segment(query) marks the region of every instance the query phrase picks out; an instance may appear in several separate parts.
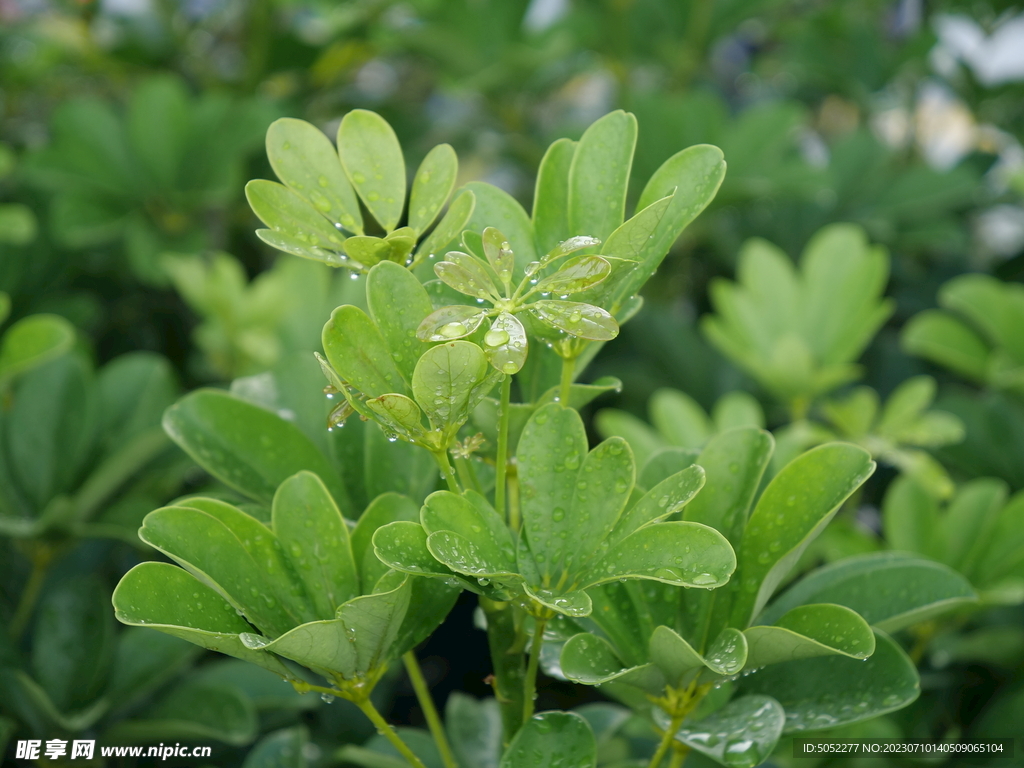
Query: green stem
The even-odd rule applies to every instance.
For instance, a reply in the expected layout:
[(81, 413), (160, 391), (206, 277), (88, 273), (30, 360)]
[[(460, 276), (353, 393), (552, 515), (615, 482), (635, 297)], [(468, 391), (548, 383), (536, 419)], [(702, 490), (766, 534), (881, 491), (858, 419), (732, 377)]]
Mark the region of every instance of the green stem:
[(433, 454), (442, 474), (446, 481), (450, 491), (456, 494), (461, 494), (461, 491), (456, 480), (455, 473), (449, 461), (446, 449), (432, 453)]
[(501, 712), (503, 728), (503, 744), (507, 745), (522, 726), (523, 703), (522, 699), (525, 668), (523, 646), (516, 624), (514, 607), (509, 603), (493, 601), (481, 596), (478, 601), (486, 617), (488, 642), (493, 668), (491, 683)]
[(445, 731), (414, 652), (410, 651), (403, 655), (403, 662), (427, 722), (429, 730), (433, 738), (443, 762), (446, 768), (459, 768), (451, 750)]
[(648, 765), (648, 768), (658, 768), (667, 752), (672, 747), (674, 740), (674, 735), (680, 728), (685, 715), (677, 715), (673, 717), (669, 726), (664, 732), (658, 748)]
[(673, 755), (668, 768), (682, 768), (683, 765), (690, 751), (689, 746), (677, 743), (673, 745)]
[(536, 695), (536, 684), (541, 648), (543, 641), (543, 635), (548, 619), (535, 619), (535, 626), (533, 639), (530, 651), (530, 655), (524, 683), (523, 710), (523, 723), (528, 722), (533, 715)]
[(563, 358), (562, 362), (561, 379), (559, 393), (559, 402), (564, 406), (569, 407), (570, 401), (571, 387), (575, 370), (576, 357), (571, 358)]
[(521, 526), (520, 503), (519, 487), (517, 475), (515, 473), (511, 473), (508, 478), (509, 514), (509, 526), (513, 532), (519, 532)]
[(481, 487), (470, 459), (455, 457), (453, 461), (456, 468), (458, 477), (461, 482), (463, 487), (474, 490), (482, 494)]
[(353, 701), (375, 726), (378, 732), (384, 736), (406, 760), (413, 768), (426, 768), (423, 763), (400, 738), (394, 729), (380, 714), (368, 698)]
[(46, 577), (53, 554), (47, 545), (32, 545), (29, 555), (32, 567), (28, 580), (20, 596), (18, 605), (9, 626), (10, 636), (15, 640), (19, 640), (23, 634), (31, 617)]
[(508, 439), (512, 376), (507, 374), (501, 384), (497, 451), (496, 460), (495, 495), (495, 510), (504, 520), (506, 507), (506, 480), (508, 457)]

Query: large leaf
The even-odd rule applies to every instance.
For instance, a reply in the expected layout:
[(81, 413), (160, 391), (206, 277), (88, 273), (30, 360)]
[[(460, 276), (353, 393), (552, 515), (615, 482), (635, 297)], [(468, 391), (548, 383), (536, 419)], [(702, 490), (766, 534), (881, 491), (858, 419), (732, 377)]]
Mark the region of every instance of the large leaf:
[(343, 305), (334, 310), (322, 333), (322, 341), (327, 358), (334, 369), (344, 380), (368, 397), (377, 397), (387, 393), (411, 394), (395, 362), (391, 356), (388, 345), (378, 328), (362, 309), (351, 305)]
[(380, 116), (367, 110), (357, 109), (347, 113), (342, 120), (338, 130), (337, 140), (338, 152), (347, 175), (363, 203), (386, 232), (394, 230), (401, 216), (405, 203), (406, 181), (405, 163), (399, 142), (391, 126)]
[(282, 182), (305, 199), (318, 211), (332, 222), (340, 224), (346, 229), (357, 234), (362, 234), (362, 219), (355, 193), (340, 164), (336, 150), (327, 137), (319, 129), (307, 122), (291, 118), (280, 118), (269, 126), (266, 136), (266, 149), (268, 158), (275, 173)]
[(575, 768), (593, 768), (596, 764), (596, 746), (592, 730), (586, 720), (575, 713), (551, 711), (535, 715), (524, 725), (509, 745), (500, 762), (500, 768), (558, 768), (571, 765)]
[(631, 114), (619, 110), (608, 114), (593, 123), (584, 133), (575, 150), (569, 171), (568, 214), (569, 232), (573, 235), (585, 235), (604, 240), (623, 222), (625, 215), (625, 203), (637, 132), (636, 118)]
[(452, 435), (467, 421), (472, 411), (493, 386), (494, 382), (484, 353), (477, 345), (464, 341), (455, 341), (433, 347), (422, 355), (416, 365), (412, 380), (412, 390), (415, 398), (434, 427)]
[[(786, 715), (780, 703), (769, 696), (755, 694), (736, 698), (704, 719), (683, 725), (675, 734), (675, 738), (693, 749), (710, 757), (717, 763), (734, 768), (752, 768), (766, 760), (772, 753), (782, 733)], [(663, 727), (669, 724), (663, 716), (659, 724)]]
[(767, 602), (771, 595), (787, 575), (811, 540), (821, 531), (843, 503), (874, 472), (875, 464), (866, 450), (850, 444), (830, 443), (807, 452), (788, 464), (772, 481), (761, 496), (744, 532), (740, 548), (737, 578), (739, 587), (732, 610), (731, 624), (744, 629)]
[(839, 656), (827, 656), (775, 664), (744, 678), (741, 687), (744, 693), (770, 696), (782, 704), (786, 714), (785, 732), (800, 732), (830, 728), (870, 718), (899, 709), (914, 701), (920, 693), (918, 676), (914, 665), (899, 646), (886, 635), (876, 630), (876, 650), (866, 661)]
[(759, 620), (767, 624), (773, 624), (785, 613), (800, 605), (815, 603), (832, 603), (853, 609), (870, 624), (888, 632), (894, 632), (976, 600), (974, 592), (965, 578), (943, 564), (897, 552), (878, 552), (848, 558), (822, 567), (805, 576), (770, 605)]
[(798, 606), (785, 613), (771, 626), (753, 626), (744, 631), (749, 648), (747, 663), (748, 668), (757, 668), (781, 662), (826, 655), (837, 654), (859, 659), (867, 658), (875, 650), (875, 641), (869, 626), (857, 613), (840, 605), (826, 604)]
[(251, 631), (251, 627), (221, 595), (182, 569), (166, 563), (147, 562), (136, 566), (123, 577), (114, 591), (112, 599), (117, 620), (129, 625), (151, 628), (188, 641), (204, 648), (226, 654), (263, 667), (289, 680), (293, 675), (272, 655), (248, 648), (239, 641), (239, 634)]
[(75, 328), (63, 317), (47, 314), (37, 314), (22, 319), (9, 327), (0, 341), (0, 385), (15, 376), (48, 361), (70, 349), (75, 339)]
[(310, 470), (322, 480), (342, 509), (351, 513), (347, 492), (327, 459), (295, 425), (263, 409), (218, 390), (200, 389), (184, 397), (166, 411), (163, 421), (164, 429), (179, 446), (207, 471), (230, 486), (268, 506), (280, 482), (301, 470)]
[(455, 184), (458, 168), (457, 155), (450, 145), (442, 144), (435, 147), (426, 155), (414, 177), (410, 199), (409, 216), (409, 225), (419, 233), (423, 233), (433, 222), (448, 199)]

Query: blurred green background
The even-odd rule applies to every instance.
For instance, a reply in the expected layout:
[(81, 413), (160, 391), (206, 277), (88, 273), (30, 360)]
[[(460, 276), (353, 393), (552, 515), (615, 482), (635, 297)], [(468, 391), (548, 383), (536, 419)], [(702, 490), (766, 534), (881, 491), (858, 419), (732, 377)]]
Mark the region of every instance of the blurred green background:
[[(912, 374), (931, 373), (948, 395), (956, 378), (900, 351), (899, 330), (914, 314), (936, 305), (938, 286), (964, 272), (983, 272), (1013, 283), (1024, 277), (1024, 9), (1010, 2), (895, 0), (320, 0), (0, 0), (0, 290), (11, 297), (11, 321), (42, 312), (63, 316), (77, 328), (81, 356), (97, 368), (130, 351), (165, 355), (145, 422), (155, 424), (176, 392), (272, 370), (293, 350), (312, 348), (330, 308), (342, 302), (348, 285), (323, 267), (275, 254), (253, 235), (257, 224), (241, 193), (247, 178), (273, 178), (262, 147), (266, 127), (279, 116), (303, 117), (332, 136), (343, 113), (358, 106), (379, 112), (394, 126), (413, 168), (433, 145), (448, 141), (460, 155), (460, 183), (484, 179), (529, 205), (536, 166), (551, 140), (578, 136), (595, 119), (617, 107), (636, 113), (640, 129), (633, 178), (641, 182), (680, 147), (707, 142), (723, 148), (729, 169), (719, 196), (684, 234), (645, 291), (645, 308), (602, 353), (586, 376), (612, 373), (625, 381), (622, 393), (601, 402), (643, 416), (650, 394), (664, 386), (683, 390), (708, 409), (722, 393), (745, 388), (763, 400), (771, 426), (785, 419), (749, 378), (712, 348), (697, 331), (711, 279), (732, 276), (741, 244), (750, 237), (765, 237), (795, 258), (816, 230), (830, 222), (854, 222), (891, 252), (895, 313), (865, 353), (866, 382), (886, 395)], [(996, 622), (1015, 629), (992, 655), (953, 672), (939, 664), (922, 676), (956, 676), (956, 703), (924, 715), (937, 735), (970, 727), (997, 690), (1013, 690), (1024, 651), (1018, 608)], [(78, 573), (108, 586), (133, 558), (133, 513), (122, 510), (83, 543), (46, 544), (62, 562), (46, 588)], [(1024, 456), (983, 439), (970, 449), (946, 449), (955, 480), (998, 474), (1016, 491), (1024, 486)], [(143, 512), (206, 480), (172, 448), (129, 495)], [(40, 549), (4, 539), (0, 568), (4, 620), (11, 623)], [(335, 740), (346, 731), (337, 706), (315, 722)], [(298, 708), (293, 702), (271, 710), (270, 725), (294, 722)], [(113, 414), (95, 445), (114, 445), (122, 415)], [(103, 452), (80, 459), (65, 485), (74, 487)], [(0, 648), (0, 661), (14, 668), (25, 648)], [(435, 683), (444, 677), (444, 659), (435, 662)], [(76, 428), (62, 415), (55, 431)]]

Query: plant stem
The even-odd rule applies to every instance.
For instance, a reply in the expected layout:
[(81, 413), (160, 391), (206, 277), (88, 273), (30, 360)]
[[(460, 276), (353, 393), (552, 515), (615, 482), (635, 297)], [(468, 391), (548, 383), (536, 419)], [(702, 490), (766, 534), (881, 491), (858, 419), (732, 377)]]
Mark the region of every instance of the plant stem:
[(667, 752), (672, 747), (675, 733), (677, 732), (681, 725), (685, 715), (677, 715), (673, 717), (669, 726), (664, 732), (658, 748), (648, 765), (648, 768), (658, 768)]
[(433, 454), (442, 474), (446, 481), (450, 491), (456, 494), (461, 494), (455, 475), (454, 471), (449, 461), (446, 448), (443, 450), (437, 451)]
[(536, 679), (538, 671), (540, 653), (543, 640), (543, 635), (548, 619), (537, 618), (535, 622), (534, 633), (526, 675), (524, 681), (523, 722), (526, 723), (533, 716), (536, 692)]
[(505, 518), (506, 500), (506, 479), (508, 456), (508, 433), (509, 425), (512, 376), (507, 374), (501, 384), (499, 414), (498, 439), (496, 461), (495, 494), (495, 509), (501, 518)]
[(410, 651), (401, 657), (427, 722), (429, 730), (433, 738), (443, 762), (446, 768), (458, 768), (441, 721), (419, 664), (414, 652)]
[(561, 379), (559, 393), (559, 402), (564, 406), (569, 407), (571, 391), (571, 387), (575, 370), (576, 357), (571, 358), (562, 358)]
[(514, 607), (509, 603), (493, 601), (481, 596), (478, 603), (486, 615), (488, 642), (493, 668), (491, 683), (501, 712), (503, 728), (503, 744), (507, 745), (522, 726), (523, 703), (521, 699), (525, 674), (523, 647), (516, 624)]
[(18, 604), (9, 626), (10, 636), (16, 641), (20, 639), (28, 624), (45, 580), (53, 554), (49, 546), (42, 544), (33, 544), (28, 554), (32, 565), (31, 571), (27, 582), (20, 596)]
[(458, 477), (464, 488), (475, 490), (479, 493), (482, 493), (480, 484), (470, 459), (456, 457), (452, 460), (456, 468)]
[(682, 768), (683, 765), (690, 751), (689, 746), (677, 743), (673, 745), (673, 755), (668, 768)]
[(371, 721), (377, 729), (378, 733), (382, 734), (408, 762), (413, 768), (426, 768), (423, 763), (400, 738), (394, 729), (382, 716), (367, 697), (353, 701), (359, 708)]
[(513, 471), (508, 478), (508, 485), (509, 507), (508, 514), (509, 526), (513, 532), (519, 532), (521, 525), (520, 504), (519, 487), (517, 475)]

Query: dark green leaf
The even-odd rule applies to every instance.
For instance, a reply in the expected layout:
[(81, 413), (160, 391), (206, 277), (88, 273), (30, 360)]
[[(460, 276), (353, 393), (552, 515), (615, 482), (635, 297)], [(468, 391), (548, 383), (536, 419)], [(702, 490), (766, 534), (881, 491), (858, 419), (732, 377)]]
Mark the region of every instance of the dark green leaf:
[(75, 329), (68, 321), (59, 316), (47, 314), (36, 314), (22, 319), (10, 326), (0, 339), (0, 385), (15, 376), (40, 365), (62, 354), (70, 349), (75, 339)]
[(574, 713), (552, 711), (534, 715), (521, 729), (509, 745), (500, 762), (500, 768), (557, 768), (570, 765), (574, 768), (594, 768), (596, 764), (596, 746), (592, 732), (586, 720)]
[[(676, 732), (675, 739), (710, 757), (717, 763), (733, 768), (752, 768), (766, 760), (774, 750), (785, 725), (785, 712), (779, 702), (769, 696), (749, 695), (735, 699), (703, 720), (685, 724)], [(668, 721), (659, 724), (666, 726)]]

